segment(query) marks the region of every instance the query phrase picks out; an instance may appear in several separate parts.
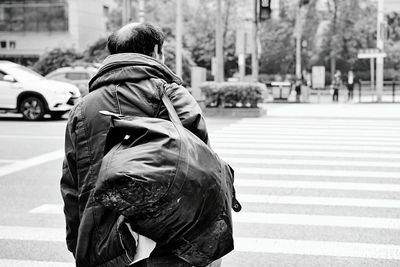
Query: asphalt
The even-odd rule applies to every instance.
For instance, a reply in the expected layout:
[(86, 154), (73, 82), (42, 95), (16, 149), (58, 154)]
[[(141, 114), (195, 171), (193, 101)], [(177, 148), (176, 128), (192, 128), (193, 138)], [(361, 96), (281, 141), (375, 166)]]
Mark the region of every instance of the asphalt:
[[(277, 104), (267, 103), (262, 106), (267, 109), (267, 116), (253, 119), (242, 119), (206, 118), (212, 144), (223, 158), (238, 158), (230, 164), (238, 170), (235, 178), (238, 184), (252, 180), (288, 182), (316, 182), (373, 184), (368, 190), (346, 190), (329, 188), (303, 188), (275, 186), (260, 186), (260, 182), (244, 186), (236, 186), (239, 202), (242, 197), (242, 221), (234, 223), (235, 250), (223, 258), (223, 267), (256, 266), (322, 266), (400, 266), (400, 207), (393, 207), (353, 206), (325, 204), (278, 203), (288, 197), (294, 197), (296, 202), (305, 197), (318, 201), (322, 198), (351, 201), (355, 199), (400, 201), (399, 192), (393, 188), (400, 185), (400, 166), (385, 167), (385, 164), (398, 162), (400, 134), (400, 105), (386, 104)], [(62, 158), (57, 154), (48, 154), (63, 149), (63, 138), (66, 121), (45, 120), (40, 122), (25, 122), (17, 116), (4, 115), (0, 117), (0, 266), (10, 266), (11, 262), (17, 266), (72, 266), (73, 259), (61, 238), (56, 236), (57, 241), (43, 241), (50, 236), (35, 237), (32, 229), (56, 229), (62, 233), (65, 226), (61, 212), (32, 213), (33, 209), (49, 204), (58, 207), (62, 204), (59, 188)], [(371, 226), (340, 226), (347, 217), (352, 223), (361, 223), (354, 218), (371, 220)], [(340, 147), (329, 149), (323, 147), (336, 140), (350, 146), (351, 150)], [(314, 216), (304, 222), (283, 220), (281, 218), (295, 218), (296, 214)], [(264, 202), (258, 200), (254, 202), (248, 200), (249, 196), (275, 196)], [(356, 136), (363, 136), (368, 141), (376, 143), (376, 147), (361, 144)], [(254, 222), (257, 214), (266, 215), (271, 222)], [(35, 165), (31, 160), (43, 155), (50, 155), (46, 160)], [(355, 162), (372, 162), (376, 165), (360, 167), (351, 165)], [(377, 190), (372, 186), (391, 184), (393, 189)], [(294, 175), (273, 173), (274, 168), (283, 171), (294, 170)], [(328, 216), (336, 226), (329, 225), (324, 221), (318, 221), (324, 216)], [(323, 159), (332, 162), (328, 165), (319, 165), (314, 162)], [(356, 171), (371, 174), (364, 176), (346, 175)], [(295, 148), (297, 140), (305, 141), (304, 148)], [(20, 168), (5, 175), (1, 173), (12, 170), (13, 164)], [(338, 161), (350, 162), (347, 166), (335, 165)], [(388, 173), (394, 173), (394, 178), (381, 178)], [(347, 153), (360, 153), (359, 157), (350, 157)], [(272, 160), (293, 160), (277, 164)], [(272, 153), (269, 155), (258, 155), (258, 151)], [(311, 172), (309, 176), (299, 174), (303, 171)], [(251, 144), (258, 142), (263, 143), (258, 147)], [(258, 159), (265, 159), (266, 163), (258, 163)], [(380, 159), (378, 155), (384, 155), (388, 159)], [(378, 156), (368, 158), (367, 153)], [(388, 153), (385, 148), (395, 149)], [(273, 154), (282, 151), (285, 155)], [(295, 163), (305, 159), (306, 163)], [(259, 171), (249, 173), (253, 168)], [(295, 155), (300, 151), (304, 156)], [(339, 153), (331, 157), (329, 153)], [(351, 249), (343, 251), (348, 245)], [(322, 172), (320, 176), (313, 173)], [(342, 171), (344, 175), (335, 173)]]

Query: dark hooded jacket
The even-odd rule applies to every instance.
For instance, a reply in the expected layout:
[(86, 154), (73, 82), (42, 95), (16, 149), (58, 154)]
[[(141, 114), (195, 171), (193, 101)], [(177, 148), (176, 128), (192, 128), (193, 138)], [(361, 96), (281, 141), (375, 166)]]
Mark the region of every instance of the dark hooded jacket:
[[(64, 202), (64, 211), (66, 220), (67, 242), (68, 249), (74, 254), (77, 266), (125, 266), (130, 263), (135, 253), (135, 241), (126, 226), (124, 217), (117, 214), (111, 210), (104, 208), (93, 200), (93, 192), (100, 168), (107, 134), (110, 127), (110, 121), (109, 117), (99, 114), (100, 109), (129, 116), (158, 117), (169, 119), (161, 100), (161, 93), (156, 84), (161, 79), (168, 83), (165, 92), (172, 102), (184, 126), (208, 144), (208, 136), (200, 108), (197, 103), (187, 90), (181, 86), (181, 79), (174, 74), (168, 67), (152, 58), (141, 54), (127, 53), (109, 56), (104, 62), (103, 66), (89, 84), (90, 93), (81, 100), (73, 109), (70, 114), (66, 130), (65, 141), (65, 156), (61, 181), (61, 191)], [(152, 255), (162, 255), (168, 254), (168, 248), (156, 248)]]

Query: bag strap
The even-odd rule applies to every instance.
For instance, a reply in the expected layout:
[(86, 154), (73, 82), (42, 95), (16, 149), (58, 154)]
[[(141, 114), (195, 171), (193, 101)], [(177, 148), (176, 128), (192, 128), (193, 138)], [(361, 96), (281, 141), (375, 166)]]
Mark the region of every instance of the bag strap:
[[(165, 87), (167, 83), (161, 79), (159, 79), (161, 82), (162, 86), (161, 95), (161, 99), (163, 103), (167, 110), (170, 119), (173, 124), (177, 125), (181, 125), (182, 127), (182, 123), (171, 101), (167, 95), (166, 96), (166, 92)], [(103, 115), (113, 116), (119, 118), (120, 118), (124, 117), (119, 100), (118, 94), (118, 90), (119, 84), (115, 86), (115, 95), (119, 114), (117, 114), (107, 111), (101, 111), (99, 112)]]
[(167, 97), (165, 93), (163, 93), (162, 96), (162, 101), (166, 108), (168, 112), (169, 117), (172, 123), (176, 124), (177, 125), (181, 125), (182, 127), (182, 123), (179, 118), (174, 107), (173, 106), (171, 100)]
[(168, 113), (170, 120), (173, 124), (182, 126), (182, 123), (169, 97), (167, 96), (165, 86), (166, 88), (167, 83), (164, 80), (160, 79), (159, 79), (162, 85), (161, 92), (161, 99)]

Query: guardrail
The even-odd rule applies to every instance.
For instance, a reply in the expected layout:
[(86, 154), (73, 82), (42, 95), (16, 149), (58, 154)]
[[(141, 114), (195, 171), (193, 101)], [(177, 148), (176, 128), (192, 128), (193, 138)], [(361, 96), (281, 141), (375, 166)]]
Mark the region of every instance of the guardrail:
[[(383, 82), (383, 93), (386, 97), (386, 95), (391, 95), (391, 102), (395, 103), (396, 101), (396, 91), (398, 87), (399, 85), (400, 87), (400, 81), (395, 80), (389, 81), (387, 80)], [(376, 92), (375, 85), (374, 83), (371, 87), (371, 82), (367, 81), (360, 81), (359, 84), (359, 93), (358, 98), (359, 96), (359, 102), (362, 102), (362, 97), (366, 92), (370, 92), (370, 96), (373, 92), (374, 95)], [(400, 102), (400, 98), (399, 101), (397, 102)]]

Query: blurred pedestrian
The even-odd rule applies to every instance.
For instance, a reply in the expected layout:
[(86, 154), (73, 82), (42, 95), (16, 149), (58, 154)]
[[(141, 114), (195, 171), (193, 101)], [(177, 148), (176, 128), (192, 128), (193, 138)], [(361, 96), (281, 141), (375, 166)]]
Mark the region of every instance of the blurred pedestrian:
[(295, 84), (296, 100), (296, 102), (300, 102), (301, 100), (301, 93), (302, 79), (297, 78)]
[[(208, 135), (200, 107), (188, 91), (182, 85), (182, 80), (171, 71), (163, 62), (163, 50), (164, 34), (157, 28), (149, 24), (132, 23), (123, 27), (108, 37), (108, 49), (111, 55), (105, 59), (104, 65), (89, 83), (89, 93), (71, 111), (66, 129), (65, 146), (65, 156), (61, 181), (61, 190), (63, 199), (67, 233), (67, 247), (74, 255), (77, 266), (141, 266), (158, 266), (183, 267), (192, 266), (171, 253), (171, 244), (160, 245), (135, 233), (130, 224), (128, 219), (112, 210), (104, 207), (95, 201), (93, 195), (94, 189), (99, 173), (104, 152), (107, 134), (111, 126), (109, 116), (100, 115), (99, 111), (105, 110), (130, 116), (149, 117), (159, 116), (167, 120), (167, 114), (160, 111), (163, 106), (156, 80), (161, 79), (173, 86), (166, 86), (165, 93), (170, 99), (183, 125), (203, 141), (208, 144)], [(132, 264), (138, 250), (145, 253), (144, 259), (136, 263)], [(220, 260), (210, 265), (219, 266)]]
[(342, 81), (341, 74), (340, 70), (337, 70), (334, 76), (333, 83), (332, 82), (333, 90), (332, 101), (334, 102), (338, 102), (339, 96), (339, 89), (340, 89), (342, 85)]
[(353, 99), (354, 83), (354, 75), (352, 70), (349, 70), (348, 75), (348, 81), (347, 85), (348, 91), (348, 101), (352, 101)]

